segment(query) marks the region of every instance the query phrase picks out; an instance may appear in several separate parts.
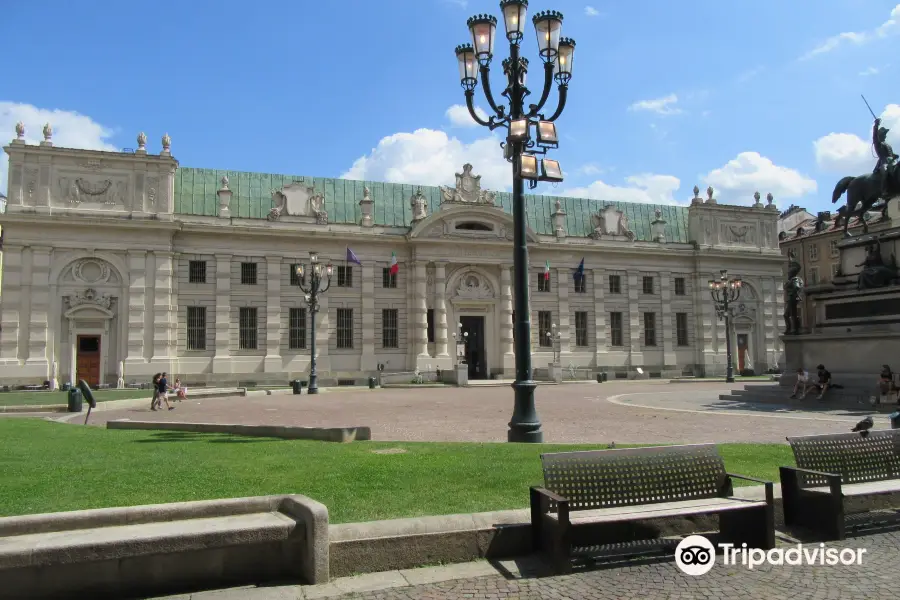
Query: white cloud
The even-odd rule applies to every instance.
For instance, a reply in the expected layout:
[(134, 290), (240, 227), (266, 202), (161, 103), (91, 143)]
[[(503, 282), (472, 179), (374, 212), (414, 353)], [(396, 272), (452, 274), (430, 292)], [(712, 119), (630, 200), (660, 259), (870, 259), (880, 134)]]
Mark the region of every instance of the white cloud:
[(584, 14), (589, 17), (596, 17), (601, 15), (600, 11), (599, 11), (595, 8), (593, 6), (587, 5), (589, 6), (585, 6)]
[[(84, 115), (71, 111), (42, 109), (29, 104), (0, 101), (0, 138), (9, 135), (8, 140), (15, 139), (15, 124), (20, 121), (26, 126), (26, 143), (35, 144), (43, 140), (42, 129), (45, 123), (50, 123), (53, 129), (53, 142), (55, 146), (74, 148), (115, 151), (119, 149), (108, 141), (114, 132)], [(8, 155), (0, 150), (0, 192), (7, 194)], [(0, 145), (5, 145), (5, 139)]]
[(900, 31), (900, 3), (892, 9), (888, 19), (877, 27), (871, 30), (856, 32), (843, 32), (829, 38), (802, 56), (799, 60), (807, 60), (819, 55), (830, 52), (847, 43), (858, 45), (862, 45), (871, 41), (887, 37)]
[[(454, 127), (474, 127), (479, 126), (471, 116), (466, 106), (458, 104), (448, 108), (445, 114)], [(488, 117), (487, 113), (481, 108), (476, 106), (475, 111), (479, 118), (487, 121)]]
[[(832, 132), (818, 139), (813, 142), (816, 161), (819, 168), (825, 171), (839, 173), (847, 175), (873, 169), (876, 161), (872, 145), (870, 132), (865, 138), (855, 134)], [(900, 104), (891, 104), (886, 107), (881, 115), (882, 125), (890, 129), (888, 140), (896, 149), (900, 143)]]
[(576, 170), (581, 174), (588, 175), (598, 175), (605, 171), (604, 169), (598, 165), (594, 163), (588, 163), (583, 165)]
[(765, 71), (765, 67), (761, 66), (758, 66), (741, 73), (735, 80), (739, 83), (745, 83), (755, 78), (759, 75), (764, 71)]
[(753, 204), (753, 193), (758, 191), (764, 196), (770, 192), (778, 199), (786, 199), (797, 198), (816, 191), (817, 187), (816, 181), (791, 168), (776, 165), (769, 159), (756, 152), (742, 152), (723, 166), (709, 172), (704, 178), (704, 184), (712, 186), (721, 197), (716, 196), (721, 202), (733, 204)]
[(572, 197), (589, 198), (612, 202), (623, 202), (661, 204), (679, 204), (673, 193), (680, 188), (680, 180), (674, 176), (645, 173), (626, 177), (625, 182), (629, 185), (623, 186), (610, 185), (600, 180), (595, 181), (587, 186), (564, 190), (559, 195)]
[(876, 67), (868, 67), (868, 68), (860, 72), (859, 73), (860, 76), (871, 76), (876, 75), (880, 73), (880, 69)]
[(662, 115), (669, 115), (678, 114), (684, 111), (675, 106), (678, 101), (677, 95), (673, 93), (666, 96), (654, 99), (637, 101), (629, 106), (628, 110), (634, 112), (652, 112)]
[(466, 144), (442, 131), (422, 128), (411, 133), (403, 132), (384, 137), (370, 153), (357, 159), (341, 178), (427, 185), (452, 185), (455, 181), (455, 175), (465, 163), (472, 163), (474, 174), (482, 176), (482, 185), (487, 189), (508, 191), (511, 185), (511, 166), (504, 160), (499, 138), (488, 137)]

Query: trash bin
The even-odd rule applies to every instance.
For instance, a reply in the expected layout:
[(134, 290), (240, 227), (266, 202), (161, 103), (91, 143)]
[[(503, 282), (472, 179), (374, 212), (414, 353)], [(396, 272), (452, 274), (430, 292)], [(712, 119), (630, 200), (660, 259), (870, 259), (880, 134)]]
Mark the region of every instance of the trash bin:
[(893, 429), (900, 429), (900, 411), (895, 411), (889, 415), (892, 430)]
[(375, 377), (369, 377), (368, 379), (368, 383), (369, 389), (375, 389), (377, 384), (377, 381)]
[(597, 383), (602, 383), (603, 381), (603, 374), (601, 373), (597, 373), (596, 375), (596, 379)]
[(83, 406), (83, 396), (81, 390), (77, 388), (70, 388), (68, 391), (68, 412), (82, 412)]
[(302, 394), (302, 382), (299, 380), (294, 380), (291, 382), (293, 393), (293, 394), (298, 395)]

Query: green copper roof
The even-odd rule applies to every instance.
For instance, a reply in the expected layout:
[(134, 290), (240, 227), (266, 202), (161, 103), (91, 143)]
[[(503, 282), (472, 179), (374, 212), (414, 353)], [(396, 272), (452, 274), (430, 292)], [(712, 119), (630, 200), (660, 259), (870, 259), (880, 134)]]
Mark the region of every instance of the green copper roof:
[[(233, 195), (230, 208), (233, 216), (243, 218), (265, 218), (273, 205), (270, 191), (301, 180), (325, 195), (325, 207), (330, 223), (359, 223), (362, 215), (358, 203), (363, 196), (363, 188), (368, 187), (374, 203), (374, 217), (377, 225), (404, 227), (409, 225), (412, 217), (410, 198), (419, 187), (427, 200), (430, 214), (441, 204), (439, 187), (274, 174), (269, 174), (190, 168), (178, 168), (175, 178), (175, 213), (215, 217), (218, 204), (216, 192), (219, 188), (222, 176), (227, 176)], [(586, 236), (594, 230), (591, 216), (608, 204), (614, 204), (627, 215), (630, 228), (639, 240), (650, 241), (650, 225), (655, 218), (655, 210), (659, 208), (666, 222), (666, 238), (668, 242), (688, 243), (688, 210), (684, 207), (635, 203), (608, 202), (590, 199), (528, 194), (526, 198), (528, 223), (537, 234), (553, 234), (552, 215), (557, 197), (566, 213), (566, 232), (573, 237)], [(511, 193), (498, 191), (494, 202), (506, 212), (512, 214)]]

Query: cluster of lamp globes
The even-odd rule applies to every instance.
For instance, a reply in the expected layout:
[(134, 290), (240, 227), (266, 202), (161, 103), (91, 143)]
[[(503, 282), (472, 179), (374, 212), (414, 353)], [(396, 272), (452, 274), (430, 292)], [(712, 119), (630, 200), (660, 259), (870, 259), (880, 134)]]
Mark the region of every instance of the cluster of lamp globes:
[[(314, 251), (310, 251), (310, 258), (311, 268), (315, 276), (320, 278), (324, 275), (330, 287), (330, 281), (333, 275), (333, 265), (329, 262), (326, 266), (319, 262), (318, 253)], [(305, 278), (307, 270), (303, 264), (299, 263), (295, 268), (298, 284), (302, 287), (305, 283)], [(304, 297), (306, 302), (310, 302), (311, 298), (311, 293), (306, 293)], [(326, 291), (324, 289), (314, 291)]]
[[(541, 11), (532, 18), (536, 33), (540, 56), (544, 63), (553, 65), (553, 75), (560, 88), (565, 88), (571, 78), (575, 43), (573, 39), (560, 37), (563, 15), (556, 11)], [(488, 67), (492, 59), (497, 20), (494, 16), (481, 14), (470, 18), (467, 23), (474, 43), (460, 45), (456, 49), (462, 87), (470, 94), (477, 85), (479, 69)], [(544, 150), (558, 147), (558, 137), (555, 125), (552, 121), (530, 121), (527, 117), (510, 121), (508, 141), (513, 142), (527, 142), (530, 137), (530, 125), (535, 124), (537, 132), (537, 145)], [(533, 182), (544, 181), (557, 183), (563, 181), (563, 175), (558, 161), (545, 158), (540, 160), (540, 170), (537, 157), (525, 152), (521, 157), (520, 176)], [(503, 15), (507, 38), (511, 45), (519, 45), (524, 35), (524, 26), (528, 0), (501, 0), (500, 7)], [(524, 73), (520, 82), (524, 85)]]
[(740, 291), (742, 284), (742, 279), (739, 277), (735, 277), (729, 280), (727, 274), (727, 270), (721, 270), (720, 280), (712, 279), (708, 282), (710, 289), (713, 293), (724, 290), (729, 290)]

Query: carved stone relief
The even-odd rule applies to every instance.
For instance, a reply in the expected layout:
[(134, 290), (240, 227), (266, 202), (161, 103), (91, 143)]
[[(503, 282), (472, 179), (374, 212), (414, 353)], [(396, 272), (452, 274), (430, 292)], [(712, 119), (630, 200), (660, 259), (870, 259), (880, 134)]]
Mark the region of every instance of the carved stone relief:
[(94, 288), (88, 288), (83, 292), (74, 294), (66, 297), (66, 303), (71, 308), (86, 305), (95, 305), (109, 310), (112, 304), (113, 298), (108, 295), (98, 293)]
[(435, 279), (435, 269), (434, 265), (430, 264), (426, 267), (426, 283), (429, 294), (433, 288), (434, 283)]
[(127, 194), (128, 184), (122, 180), (115, 180), (108, 178), (101, 178), (70, 176), (58, 177), (59, 198), (64, 202), (76, 206), (82, 203), (101, 204), (108, 206), (117, 205), (125, 205)]
[(147, 177), (146, 193), (148, 204), (148, 208), (152, 211), (156, 211), (157, 207), (156, 204), (159, 192), (159, 178), (155, 176)]
[(107, 283), (110, 279), (112, 272), (109, 263), (100, 259), (90, 258), (85, 258), (77, 261), (72, 268), (72, 275), (75, 281), (83, 284), (96, 285)]
[(268, 220), (277, 220), (281, 215), (292, 216), (315, 216), (317, 224), (327, 224), (327, 213), (325, 209), (325, 201), (324, 194), (316, 192), (313, 186), (309, 186), (302, 182), (296, 182), (285, 186), (280, 190), (272, 190), (272, 197), (275, 205), (267, 216)]
[(468, 273), (461, 277), (454, 292), (454, 297), (467, 300), (482, 300), (491, 299), (495, 298), (494, 291), (488, 282), (481, 276), (475, 273)]
[(25, 168), (25, 190), (29, 200), (28, 204), (33, 204), (34, 195), (37, 189), (38, 168)]
[(753, 225), (731, 224), (722, 224), (720, 233), (722, 241), (726, 243), (746, 245), (756, 245), (756, 227)]
[(603, 239), (621, 239), (630, 241), (634, 241), (636, 235), (629, 229), (628, 219), (623, 211), (616, 209), (615, 205), (611, 204), (605, 207), (592, 216), (592, 220), (594, 227), (594, 231), (588, 236), (596, 240)]
[(481, 189), (481, 175), (476, 176), (472, 174), (473, 165), (466, 163), (463, 167), (463, 172), (455, 174), (456, 180), (454, 189), (444, 186), (440, 186), (442, 204), (452, 204), (457, 203), (494, 205), (495, 193)]

